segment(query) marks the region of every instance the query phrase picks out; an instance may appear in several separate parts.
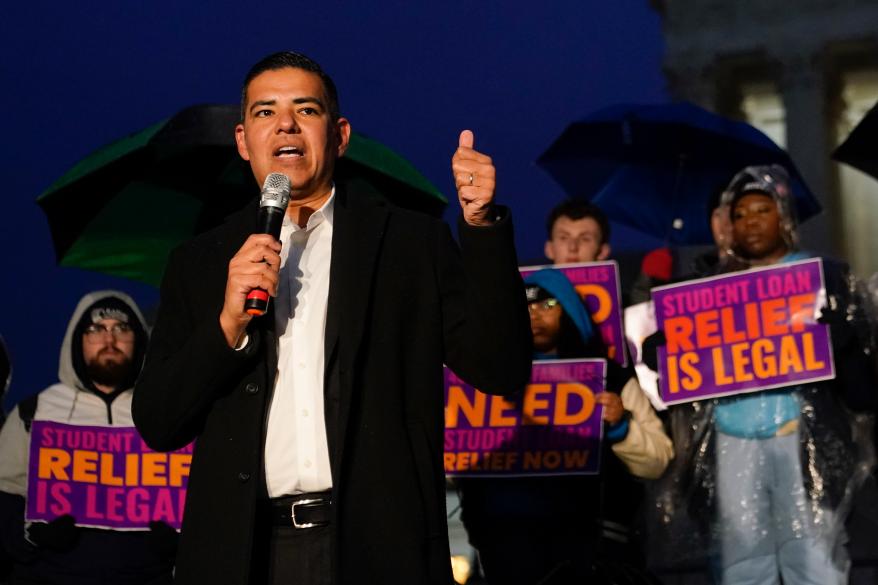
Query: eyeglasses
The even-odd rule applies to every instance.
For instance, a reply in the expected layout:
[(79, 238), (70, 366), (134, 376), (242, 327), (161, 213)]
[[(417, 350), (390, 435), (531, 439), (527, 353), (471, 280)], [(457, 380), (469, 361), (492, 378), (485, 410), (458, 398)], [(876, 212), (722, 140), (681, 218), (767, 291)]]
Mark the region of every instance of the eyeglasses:
[(102, 324), (92, 324), (87, 327), (84, 332), (84, 337), (87, 342), (92, 343), (98, 343), (103, 341), (105, 334), (109, 333), (116, 341), (131, 341), (134, 337), (134, 332), (131, 326), (126, 323), (117, 323), (108, 328)]
[(553, 309), (554, 307), (559, 306), (559, 301), (554, 298), (548, 298), (541, 301), (532, 302), (528, 304), (528, 308), (530, 312), (534, 312), (541, 313), (547, 312)]

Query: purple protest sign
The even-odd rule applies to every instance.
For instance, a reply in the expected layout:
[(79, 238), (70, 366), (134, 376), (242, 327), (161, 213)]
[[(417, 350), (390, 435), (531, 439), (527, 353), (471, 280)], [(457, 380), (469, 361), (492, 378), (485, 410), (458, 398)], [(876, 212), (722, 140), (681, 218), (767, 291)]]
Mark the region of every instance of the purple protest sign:
[(168, 453), (158, 453), (147, 447), (134, 427), (78, 426), (46, 421), (34, 421), (32, 425), (28, 477), (26, 521), (50, 521), (64, 514), (71, 514), (79, 526), (128, 530), (147, 530), (151, 521), (162, 521), (179, 530), (181, 525), (193, 445)]
[(602, 339), (607, 348), (609, 357), (622, 365), (627, 364), (623, 331), (622, 308), (618, 267), (615, 261), (602, 261), (598, 262), (519, 267), (523, 278), (541, 269), (550, 268), (563, 273), (570, 281), (580, 296), (599, 331)]
[(827, 326), (815, 322), (820, 300), (824, 295), (822, 262), (817, 258), (654, 288), (652, 292), (658, 328), (664, 331), (667, 342), (658, 352), (661, 397), (668, 404), (780, 387), (811, 381), (834, 378), (834, 364)]
[(595, 395), (605, 389), (606, 361), (601, 359), (534, 361), (530, 384), (518, 400), (508, 400), (501, 396), (488, 396), (469, 385), (445, 367), (445, 409), (444, 464), (446, 475), (468, 477), (564, 475), (594, 474), (599, 472), (602, 430), (602, 408), (595, 400)]

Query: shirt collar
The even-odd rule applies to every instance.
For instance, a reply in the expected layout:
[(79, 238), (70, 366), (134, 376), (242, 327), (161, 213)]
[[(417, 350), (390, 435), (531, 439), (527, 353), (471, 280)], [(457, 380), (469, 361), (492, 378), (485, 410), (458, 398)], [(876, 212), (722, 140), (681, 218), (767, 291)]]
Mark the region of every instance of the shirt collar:
[(333, 182), (329, 197), (323, 205), (310, 216), (304, 228), (300, 227), (290, 219), (289, 215), (285, 214), (282, 224), (283, 228), (289, 229), (295, 232), (300, 230), (309, 231), (313, 229), (325, 221), (329, 227), (332, 227), (334, 215), (334, 202), (336, 191), (335, 186)]

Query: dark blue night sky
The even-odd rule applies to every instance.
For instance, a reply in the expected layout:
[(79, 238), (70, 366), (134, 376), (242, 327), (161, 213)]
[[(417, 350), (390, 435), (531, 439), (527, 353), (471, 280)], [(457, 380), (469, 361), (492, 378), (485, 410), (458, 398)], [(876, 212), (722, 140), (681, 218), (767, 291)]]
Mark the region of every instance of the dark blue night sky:
[[(532, 261), (541, 258), (544, 215), (565, 193), (533, 162), (570, 121), (615, 102), (661, 102), (667, 100), (661, 70), (662, 45), (660, 19), (645, 0), (520, 2), (322, 2), (318, 3), (170, 2), (25, 2), (7, 3), (0, 28), (0, 101), (3, 110), (2, 207), (0, 234), (3, 274), (0, 290), (0, 331), (12, 353), (14, 372), (8, 404), (57, 380), (57, 356), (67, 321), (79, 297), (89, 290), (111, 287), (129, 291), (145, 308), (154, 304), (158, 294), (149, 286), (56, 266), (46, 220), (34, 202), (39, 194), (78, 160), (100, 146), (160, 120), (193, 103), (237, 103), (241, 79), (250, 65), (267, 53), (283, 49), (299, 50), (318, 60), (339, 85), (342, 109), (356, 130), (381, 141), (408, 158), (451, 199), (455, 197), (449, 162), (461, 128), (474, 129), (477, 148), (493, 156), (498, 170), (498, 199), (514, 208), (519, 258)], [(617, 247), (644, 248), (651, 244), (629, 236), (613, 242)]]

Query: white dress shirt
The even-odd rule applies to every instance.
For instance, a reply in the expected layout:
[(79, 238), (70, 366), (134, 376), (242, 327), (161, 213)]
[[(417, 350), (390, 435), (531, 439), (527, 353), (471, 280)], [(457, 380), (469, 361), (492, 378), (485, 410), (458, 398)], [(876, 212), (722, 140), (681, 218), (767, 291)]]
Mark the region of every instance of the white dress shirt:
[(278, 340), (278, 371), (270, 407), (264, 457), (267, 488), (270, 497), (328, 490), (332, 483), (324, 415), (324, 344), (329, 284), (335, 188), (324, 205), (310, 216), (305, 227), (301, 228), (285, 216), (279, 238), (282, 245), (278, 292), (275, 302), (275, 323)]

